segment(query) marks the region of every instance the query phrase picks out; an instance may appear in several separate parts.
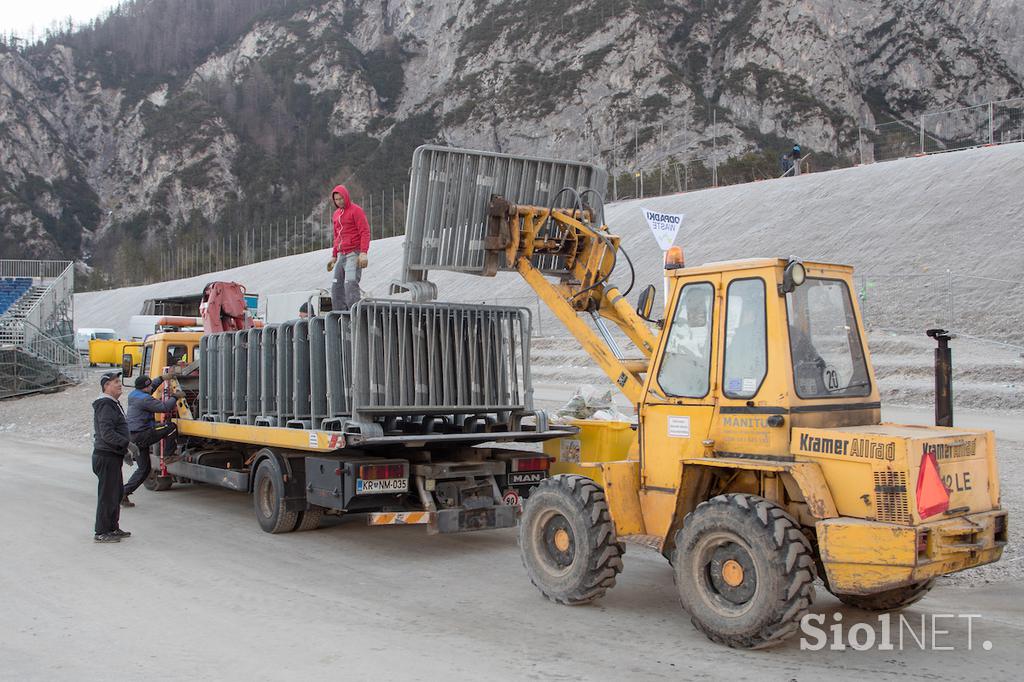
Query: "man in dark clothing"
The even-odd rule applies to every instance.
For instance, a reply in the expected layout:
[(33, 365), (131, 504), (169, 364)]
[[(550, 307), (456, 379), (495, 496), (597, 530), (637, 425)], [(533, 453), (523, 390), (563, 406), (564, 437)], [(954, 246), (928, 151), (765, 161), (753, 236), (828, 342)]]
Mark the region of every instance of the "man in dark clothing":
[(98, 497), (94, 533), (95, 541), (104, 543), (117, 542), (132, 534), (119, 528), (119, 502), (122, 496), (122, 463), (129, 444), (129, 432), (124, 411), (119, 401), (122, 391), (120, 372), (104, 373), (100, 380), (102, 394), (92, 403), (94, 411), (94, 448), (92, 456), (92, 468), (98, 479)]
[(334, 236), (332, 257), (327, 266), (328, 271), (335, 271), (332, 286), (332, 306), (334, 310), (347, 310), (359, 300), (360, 296), (359, 282), (361, 278), (361, 270), (368, 266), (368, 252), (371, 235), (365, 212), (359, 205), (352, 202), (348, 191), (343, 185), (337, 185), (332, 192), (332, 201), (336, 208), (332, 217)]
[(135, 388), (128, 397), (127, 422), (131, 441), (137, 449), (136, 458), (137, 469), (124, 486), (121, 501), (122, 506), (129, 507), (136, 506), (128, 497), (147, 479), (151, 471), (150, 447), (162, 440), (169, 439), (165, 445), (168, 452), (174, 452), (176, 427), (170, 420), (157, 425), (154, 415), (158, 413), (171, 413), (175, 407), (176, 399), (183, 396), (180, 390), (174, 392), (174, 397), (162, 401), (152, 397), (152, 392), (171, 376), (168, 372), (154, 381), (146, 376), (138, 376), (135, 381)]

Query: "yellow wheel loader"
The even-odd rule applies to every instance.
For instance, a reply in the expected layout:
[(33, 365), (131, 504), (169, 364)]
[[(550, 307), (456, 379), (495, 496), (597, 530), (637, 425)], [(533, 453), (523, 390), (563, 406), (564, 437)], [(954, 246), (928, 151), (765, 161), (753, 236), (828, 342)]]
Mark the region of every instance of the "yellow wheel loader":
[[(775, 258), (729, 261), (686, 268), (678, 246), (667, 252), (665, 319), (653, 317), (654, 286), (642, 291), (636, 310), (609, 280), (624, 250), (603, 220), (593, 173), (587, 190), (562, 189), (563, 204), (518, 205), (525, 177), (588, 177), (572, 164), (426, 146), (414, 155), (413, 199), (407, 227), (405, 289), (422, 298), (437, 293), (425, 276), (431, 267), (487, 276), (502, 271), (517, 271), (635, 407), (638, 416), (636, 456), (600, 462), (593, 477), (563, 473), (539, 482), (525, 503), (519, 530), (523, 562), (530, 579), (547, 598), (566, 605), (592, 602), (612, 587), (623, 567), (623, 537), (651, 535), (673, 569), (679, 597), (696, 628), (715, 641), (741, 649), (770, 646), (795, 633), (813, 601), (816, 576), (843, 602), (868, 610), (894, 610), (922, 599), (938, 576), (997, 561), (1007, 540), (1007, 513), (1001, 509), (993, 432), (983, 430), (881, 423), (878, 390), (849, 266)], [(637, 356), (629, 359), (606, 323), (613, 323), (633, 345)], [(481, 198), (481, 187), (500, 183), (517, 189)], [(466, 228), (485, 211), (483, 235)]]

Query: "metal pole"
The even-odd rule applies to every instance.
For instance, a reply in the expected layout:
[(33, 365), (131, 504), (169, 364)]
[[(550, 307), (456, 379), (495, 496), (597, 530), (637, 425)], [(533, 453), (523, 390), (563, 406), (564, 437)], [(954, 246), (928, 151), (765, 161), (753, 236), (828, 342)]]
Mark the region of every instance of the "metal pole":
[(990, 136), (989, 144), (994, 144), (994, 103), (990, 101), (989, 106), (989, 138)]
[(928, 329), (925, 334), (937, 341), (937, 347), (935, 351), (935, 422), (936, 426), (953, 427), (953, 420), (952, 371), (951, 362), (951, 350), (948, 345), (951, 338), (947, 330), (937, 329)]
[(713, 109), (713, 152), (712, 156), (713, 170), (713, 186), (718, 187), (717, 160), (717, 109)]
[(537, 304), (537, 337), (543, 337), (542, 320), (542, 310), (539, 295), (535, 295), (536, 300)]
[(858, 144), (860, 161), (860, 165), (864, 165), (863, 137), (863, 130), (859, 125), (858, 130)]
[(951, 272), (948, 268), (947, 271), (947, 283), (948, 305), (948, 316), (949, 321), (948, 328), (953, 331), (954, 328), (954, 318), (953, 295), (953, 280)]

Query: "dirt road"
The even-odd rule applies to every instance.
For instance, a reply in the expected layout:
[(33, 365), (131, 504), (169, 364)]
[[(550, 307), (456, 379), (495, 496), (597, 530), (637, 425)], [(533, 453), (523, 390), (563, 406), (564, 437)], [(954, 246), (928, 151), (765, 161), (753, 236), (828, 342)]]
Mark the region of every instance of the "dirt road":
[[(164, 493), (139, 492), (137, 508), (124, 512), (122, 525), (135, 535), (118, 545), (95, 545), (90, 534), (96, 487), (86, 450), (0, 434), (0, 516), (4, 521), (4, 544), (0, 566), (0, 679), (264, 679), (286, 675), (298, 679), (376, 678), (381, 679), (680, 679), (728, 677), (732, 679), (863, 679), (895, 673), (906, 679), (970, 676), (982, 670), (987, 679), (1010, 679), (1024, 664), (1024, 586), (1006, 581), (970, 588), (942, 586), (905, 615), (919, 632), (922, 615), (931, 638), (933, 616), (951, 615), (935, 622), (937, 645), (955, 647), (954, 651), (925, 651), (905, 632), (903, 650), (821, 650), (801, 651), (798, 637), (781, 648), (760, 652), (737, 652), (712, 644), (694, 630), (679, 607), (667, 563), (653, 551), (630, 545), (619, 585), (595, 606), (568, 608), (546, 602), (528, 582), (521, 567), (513, 531), (430, 537), (420, 528), (368, 528), (357, 515), (313, 532), (271, 536), (256, 527), (248, 496), (208, 487), (182, 486)], [(815, 610), (829, 627), (838, 612), (847, 626), (863, 620), (880, 631), (875, 617), (845, 608), (819, 588)], [(951, 616), (980, 614), (972, 619)]]

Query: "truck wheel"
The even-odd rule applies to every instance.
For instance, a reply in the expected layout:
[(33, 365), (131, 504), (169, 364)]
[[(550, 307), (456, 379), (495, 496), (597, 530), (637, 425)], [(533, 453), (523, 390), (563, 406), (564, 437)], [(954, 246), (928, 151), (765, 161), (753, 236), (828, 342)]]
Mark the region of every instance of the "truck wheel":
[(253, 488), (253, 497), (255, 513), (259, 524), (264, 531), (275, 534), (294, 531), (297, 523), (299, 512), (284, 510), (284, 483), (277, 470), (269, 460), (264, 460), (258, 465)]
[(857, 595), (841, 593), (835, 593), (836, 597), (847, 605), (864, 610), (882, 612), (897, 610), (913, 604), (922, 599), (934, 586), (934, 579), (867, 595)]
[(780, 507), (755, 495), (727, 493), (703, 502), (684, 519), (683, 526), (677, 534), (673, 562), (676, 583), (683, 607), (690, 614), (693, 625), (713, 641), (737, 648), (754, 649), (777, 644), (796, 632), (814, 597), (815, 566), (810, 546), (797, 523)]
[(301, 513), (295, 531), (307, 531), (319, 528), (323, 514), (323, 508), (319, 507), (311, 507)]
[(531, 493), (525, 504), (521, 520), (519, 536), (522, 560), (531, 581), (548, 599), (562, 604), (573, 605), (588, 603), (600, 597), (615, 584), (617, 574), (621, 572), (624, 547), (617, 540), (603, 490), (592, 480), (583, 476), (562, 474), (543, 480)]

